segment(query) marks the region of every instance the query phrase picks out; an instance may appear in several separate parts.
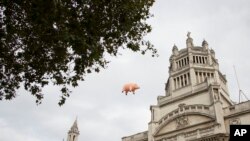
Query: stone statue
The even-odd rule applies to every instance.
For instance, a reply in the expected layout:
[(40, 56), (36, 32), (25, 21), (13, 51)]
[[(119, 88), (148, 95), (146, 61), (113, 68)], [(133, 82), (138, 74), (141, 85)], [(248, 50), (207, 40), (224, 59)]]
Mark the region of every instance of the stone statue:
[(188, 32), (187, 35), (188, 38), (190, 38), (190, 36), (191, 32)]
[(188, 39), (187, 37), (186, 44), (188, 48), (190, 47), (193, 47), (193, 40), (190, 35), (191, 33), (192, 32), (188, 32), (187, 35)]

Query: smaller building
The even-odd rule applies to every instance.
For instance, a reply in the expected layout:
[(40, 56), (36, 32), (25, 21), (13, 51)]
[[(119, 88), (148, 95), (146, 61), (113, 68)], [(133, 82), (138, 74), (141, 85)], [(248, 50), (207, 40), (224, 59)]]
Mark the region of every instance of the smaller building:
[(78, 141), (78, 137), (80, 134), (79, 130), (78, 129), (77, 123), (77, 119), (76, 119), (73, 124), (72, 126), (68, 132), (67, 141)]

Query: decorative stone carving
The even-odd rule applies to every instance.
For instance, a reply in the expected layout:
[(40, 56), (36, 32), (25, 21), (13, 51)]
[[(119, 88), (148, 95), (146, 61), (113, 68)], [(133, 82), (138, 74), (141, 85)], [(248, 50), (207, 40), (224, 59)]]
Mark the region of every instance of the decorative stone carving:
[(202, 43), (203, 50), (208, 50), (208, 44), (206, 40), (204, 39)]
[(190, 35), (191, 33), (192, 32), (188, 32), (187, 35), (188, 39), (187, 37), (186, 44), (188, 48), (193, 47), (193, 40)]
[(184, 116), (181, 116), (177, 118), (176, 119), (176, 127), (177, 129), (182, 128), (188, 125), (189, 124), (188, 117), (186, 115), (182, 115)]
[(229, 120), (230, 125), (240, 125), (241, 123), (239, 118), (236, 118)]
[(172, 47), (172, 51), (173, 55), (178, 55), (178, 48), (174, 43), (173, 49)]
[(178, 106), (181, 112), (182, 110), (183, 112), (184, 106), (187, 104), (184, 103), (179, 104)]
[(178, 105), (179, 108), (183, 108), (186, 104), (184, 103), (182, 103)]
[(216, 88), (214, 88), (213, 91), (214, 95), (214, 99), (215, 101), (220, 100), (219, 93), (218, 89)]

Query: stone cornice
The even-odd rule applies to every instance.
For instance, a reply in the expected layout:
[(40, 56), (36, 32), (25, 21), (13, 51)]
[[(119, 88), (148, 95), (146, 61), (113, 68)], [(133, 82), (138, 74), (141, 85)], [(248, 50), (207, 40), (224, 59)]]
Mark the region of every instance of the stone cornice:
[(250, 109), (242, 111), (239, 112), (236, 112), (232, 114), (225, 116), (224, 115), (224, 119), (235, 117), (240, 115), (249, 114), (250, 113)]
[(185, 98), (194, 96), (198, 94), (199, 93), (200, 93), (204, 92), (208, 90), (208, 87), (205, 87), (203, 88), (198, 91), (192, 93), (191, 91), (187, 93), (185, 93), (181, 95), (171, 99), (165, 100), (167, 101), (159, 102), (159, 107), (165, 106), (167, 104), (179, 101), (185, 99)]
[(190, 68), (192, 68), (196, 71), (202, 71), (213, 72), (217, 70), (212, 66), (206, 66), (204, 67), (198, 64), (198, 65), (193, 66)]
[(208, 141), (209, 139), (209, 141), (212, 139), (210, 138), (217, 137), (215, 138), (225, 137), (229, 137), (229, 134), (225, 133), (216, 133), (218, 134), (214, 134), (207, 136), (205, 136), (197, 139), (191, 140), (194, 141)]
[(177, 56), (175, 56), (175, 60), (177, 60), (181, 59), (186, 56), (188, 56), (188, 53), (187, 52), (183, 52), (181, 53)]
[(170, 75), (171, 77), (180, 75), (181, 74), (184, 72), (189, 72), (189, 66), (188, 65), (184, 67), (183, 67), (171, 72)]

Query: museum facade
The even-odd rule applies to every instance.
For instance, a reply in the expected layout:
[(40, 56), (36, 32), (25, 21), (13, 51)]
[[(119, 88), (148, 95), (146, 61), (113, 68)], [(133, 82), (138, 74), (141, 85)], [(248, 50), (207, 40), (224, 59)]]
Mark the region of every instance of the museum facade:
[(216, 59), (214, 50), (209, 48), (208, 43), (204, 40), (201, 46), (194, 46), (193, 41), (188, 32), (186, 43), (186, 48), (179, 50), (176, 45), (173, 46), (172, 53), (170, 57), (169, 77), (165, 87), (165, 96), (158, 96), (156, 105), (150, 105), (151, 115), (151, 120), (148, 124), (148, 131), (143, 132), (128, 136), (123, 137), (121, 141), (225, 141), (229, 140), (229, 128), (231, 124), (250, 124), (250, 101), (246, 101), (241, 103), (235, 103), (230, 99), (228, 90), (226, 77), (220, 72), (218, 60)]

